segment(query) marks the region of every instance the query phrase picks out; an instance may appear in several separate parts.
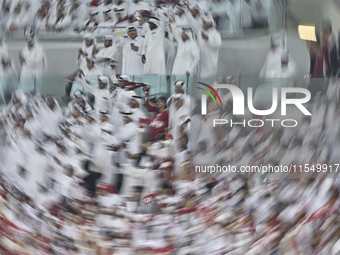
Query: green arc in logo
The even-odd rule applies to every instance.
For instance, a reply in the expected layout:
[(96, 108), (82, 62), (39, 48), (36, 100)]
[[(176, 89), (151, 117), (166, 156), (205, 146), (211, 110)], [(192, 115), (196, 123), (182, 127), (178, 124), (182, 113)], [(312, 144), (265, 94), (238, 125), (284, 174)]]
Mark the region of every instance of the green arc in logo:
[(198, 87), (197, 88), (202, 90), (206, 92), (206, 93), (210, 95), (210, 96), (213, 100), (216, 106), (217, 106), (216, 100), (215, 99), (211, 93), (211, 92), (208, 91), (208, 90)]

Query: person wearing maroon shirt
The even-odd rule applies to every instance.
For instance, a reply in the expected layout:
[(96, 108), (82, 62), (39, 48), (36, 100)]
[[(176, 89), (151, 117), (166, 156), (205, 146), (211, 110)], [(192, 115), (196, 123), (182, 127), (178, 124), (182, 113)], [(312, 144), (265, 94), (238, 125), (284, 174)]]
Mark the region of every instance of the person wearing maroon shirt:
[(140, 118), (139, 121), (141, 124), (145, 124), (151, 127), (150, 136), (150, 140), (153, 141), (164, 139), (168, 129), (169, 117), (168, 111), (166, 107), (166, 98), (160, 96), (157, 100), (157, 105), (153, 105), (149, 100), (149, 92), (150, 86), (146, 86), (145, 88), (144, 86), (145, 100), (145, 105), (148, 111), (150, 112), (154, 112), (154, 118), (152, 119), (146, 119)]

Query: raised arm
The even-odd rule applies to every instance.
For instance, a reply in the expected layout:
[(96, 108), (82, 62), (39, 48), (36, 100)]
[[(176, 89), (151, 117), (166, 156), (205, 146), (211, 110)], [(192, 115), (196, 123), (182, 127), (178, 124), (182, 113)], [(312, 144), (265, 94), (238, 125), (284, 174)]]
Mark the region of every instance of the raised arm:
[(172, 16), (172, 21), (170, 25), (171, 27), (172, 33), (176, 41), (179, 43), (182, 41), (181, 36), (177, 27), (176, 26), (175, 22), (175, 18), (176, 17)]
[(195, 34), (199, 34), (201, 29), (200, 27), (193, 17), (191, 13), (188, 4), (187, 7), (188, 5), (188, 10), (185, 10), (185, 15), (190, 25), (193, 30), (193, 31)]
[(87, 81), (85, 79), (81, 79), (77, 77), (75, 80), (75, 82), (79, 83), (90, 93), (94, 95), (96, 91), (96, 89), (89, 85)]

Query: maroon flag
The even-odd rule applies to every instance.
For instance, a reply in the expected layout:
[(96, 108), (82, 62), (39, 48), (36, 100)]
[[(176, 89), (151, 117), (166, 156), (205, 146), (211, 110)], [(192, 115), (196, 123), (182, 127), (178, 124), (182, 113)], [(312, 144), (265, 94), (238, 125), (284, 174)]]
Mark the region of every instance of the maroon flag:
[[(136, 89), (142, 87), (148, 86), (148, 84), (143, 83), (129, 82), (125, 82), (124, 85), (124, 90), (129, 91), (135, 90)], [(113, 83), (113, 86), (120, 87), (121, 87), (121, 84)]]
[(156, 197), (157, 194), (156, 193), (152, 193), (152, 194), (147, 195), (143, 197), (144, 203), (147, 204), (153, 202), (155, 197)]

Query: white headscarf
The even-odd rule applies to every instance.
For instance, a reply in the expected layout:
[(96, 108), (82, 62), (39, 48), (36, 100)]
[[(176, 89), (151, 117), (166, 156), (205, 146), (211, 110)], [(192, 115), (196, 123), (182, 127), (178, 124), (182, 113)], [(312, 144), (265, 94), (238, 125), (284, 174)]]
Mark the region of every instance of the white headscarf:
[[(94, 35), (90, 33), (88, 33), (83, 36), (83, 41), (81, 49), (84, 51), (89, 50), (92, 52), (93, 47), (97, 45), (97, 41)], [(86, 40), (84, 39), (88, 38), (93, 39), (93, 43), (90, 47), (86, 47), (86, 43), (85, 42)]]

